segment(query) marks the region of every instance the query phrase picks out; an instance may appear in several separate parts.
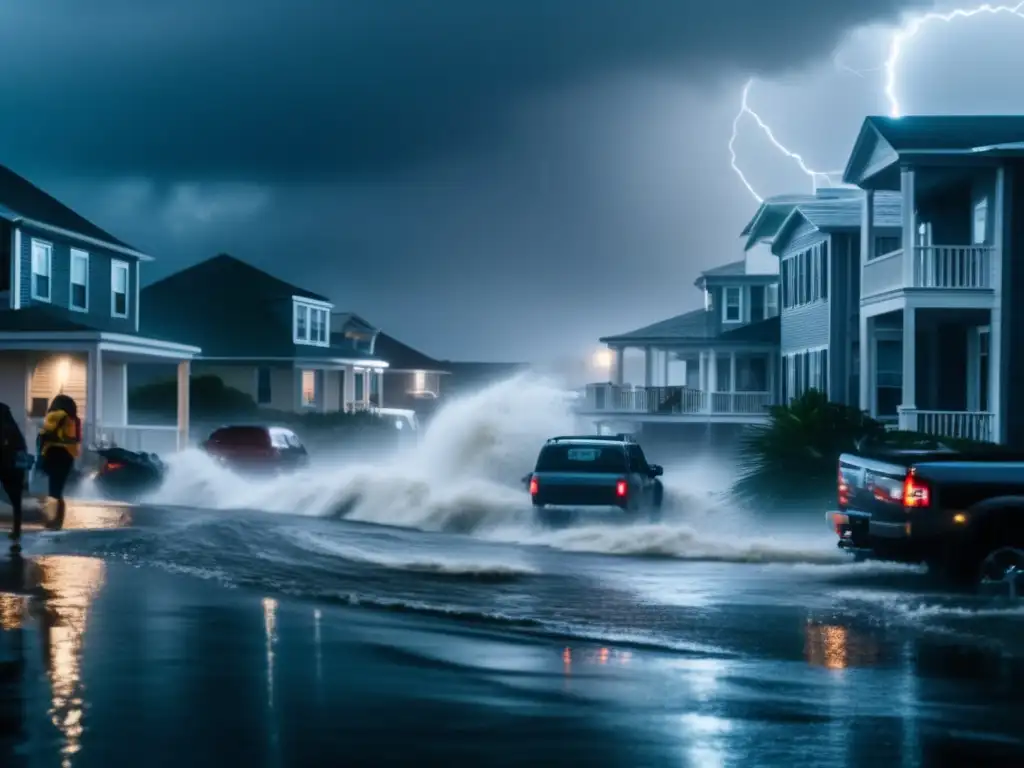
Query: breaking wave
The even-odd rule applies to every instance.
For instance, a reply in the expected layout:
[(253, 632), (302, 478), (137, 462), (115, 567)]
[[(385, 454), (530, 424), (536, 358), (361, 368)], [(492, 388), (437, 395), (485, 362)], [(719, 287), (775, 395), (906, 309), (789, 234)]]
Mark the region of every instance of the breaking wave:
[[(665, 505), (660, 525), (630, 524), (617, 517), (554, 531), (538, 523), (520, 480), (532, 467), (538, 450), (548, 436), (578, 432), (567, 392), (554, 381), (525, 373), (442, 407), (415, 444), (386, 455), (367, 456), (358, 461), (315, 457), (307, 471), (260, 481), (240, 478), (212, 462), (199, 451), (188, 451), (170, 459), (168, 480), (147, 502), (211, 509), (250, 509), (287, 514), (337, 518), (389, 526), (472, 535), (488, 540), (546, 546), (572, 552), (750, 562), (821, 563), (843, 562), (841, 556), (823, 540), (776, 541), (762, 531), (757, 533), (721, 500), (730, 470), (710, 461), (678, 463), (666, 458)], [(424, 570), (452, 567), (419, 563)]]

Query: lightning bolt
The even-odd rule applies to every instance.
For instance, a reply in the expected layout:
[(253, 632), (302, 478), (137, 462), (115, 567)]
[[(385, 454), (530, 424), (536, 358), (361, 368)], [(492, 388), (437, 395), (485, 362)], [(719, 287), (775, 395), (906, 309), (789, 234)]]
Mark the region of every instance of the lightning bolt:
[[(959, 8), (945, 13), (933, 12), (913, 16), (894, 32), (890, 41), (887, 57), (881, 66), (864, 70), (856, 70), (842, 63), (837, 54), (832, 60), (837, 69), (862, 77), (868, 72), (879, 71), (884, 73), (884, 96), (888, 104), (890, 117), (898, 118), (903, 114), (898, 95), (898, 67), (906, 45), (926, 26), (934, 22), (948, 23), (981, 15), (1009, 15), (1024, 19), (1024, 0), (1014, 5), (999, 5), (983, 4), (968, 8)], [(731, 135), (728, 144), (731, 167), (745, 187), (760, 205), (764, 200), (751, 184), (740, 166), (735, 146), (743, 119), (749, 117), (779, 152), (796, 163), (802, 172), (811, 180), (812, 190), (816, 190), (822, 182), (829, 186), (835, 185), (833, 177), (840, 175), (842, 171), (817, 171), (808, 166), (801, 155), (787, 148), (775, 136), (770, 126), (749, 105), (749, 95), (755, 81), (752, 77), (743, 87), (740, 108), (733, 120)]]

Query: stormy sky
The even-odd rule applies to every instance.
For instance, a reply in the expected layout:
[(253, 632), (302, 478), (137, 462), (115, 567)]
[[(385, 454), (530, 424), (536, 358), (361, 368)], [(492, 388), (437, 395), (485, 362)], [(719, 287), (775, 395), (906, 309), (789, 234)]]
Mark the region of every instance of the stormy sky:
[[(842, 168), (862, 116), (886, 111), (879, 66), (899, 14), (932, 7), (921, 0), (714, 0), (430, 0), (8, 0), (0, 10), (0, 56), (5, 65), (0, 113), (0, 161), (37, 182), (101, 225), (159, 258), (144, 274), (150, 280), (224, 250), (321, 293), (431, 355), (460, 359), (535, 360), (593, 350), (598, 336), (627, 330), (693, 308), (702, 300), (692, 285), (698, 271), (740, 257), (738, 231), (753, 211), (753, 199), (729, 168), (728, 137), (744, 80), (757, 76), (751, 103), (813, 167)], [(919, 33), (900, 64), (900, 86), (909, 112), (1018, 112), (1011, 61), (1018, 59), (1024, 19), (982, 20)], [(806, 189), (809, 182), (746, 121), (737, 146), (745, 169), (761, 195)]]

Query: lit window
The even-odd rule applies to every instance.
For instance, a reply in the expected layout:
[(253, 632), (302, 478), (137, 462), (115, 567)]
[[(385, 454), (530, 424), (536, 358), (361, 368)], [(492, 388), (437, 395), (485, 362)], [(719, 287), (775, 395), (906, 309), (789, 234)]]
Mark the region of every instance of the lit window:
[(31, 295), (34, 300), (49, 302), (51, 297), (52, 246), (48, 243), (32, 240), (32, 272)]
[(304, 370), (302, 373), (302, 404), (306, 407), (310, 407), (316, 405), (316, 372), (311, 370)]
[(71, 309), (82, 311), (88, 311), (88, 288), (89, 256), (87, 252), (71, 248), (70, 259), (71, 282), (70, 287), (70, 305)]
[(111, 308), (112, 317), (128, 318), (128, 302), (129, 268), (128, 263), (116, 260), (111, 262), (111, 287), (112, 291)]
[(739, 287), (727, 287), (725, 290), (725, 298), (723, 308), (723, 318), (725, 322), (740, 322), (741, 318), (741, 295)]
[(421, 393), (426, 390), (426, 371), (414, 371), (414, 392)]

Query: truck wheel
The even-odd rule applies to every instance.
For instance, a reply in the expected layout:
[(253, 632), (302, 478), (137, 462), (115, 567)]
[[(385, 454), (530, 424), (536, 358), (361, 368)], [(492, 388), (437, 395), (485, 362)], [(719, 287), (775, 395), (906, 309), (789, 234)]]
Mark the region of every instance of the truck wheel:
[(999, 584), (1006, 584), (1012, 581), (1016, 582), (1024, 578), (1024, 548), (1019, 548), (1015, 546), (1001, 546), (989, 552), (982, 561), (978, 573), (979, 583), (984, 586)]

